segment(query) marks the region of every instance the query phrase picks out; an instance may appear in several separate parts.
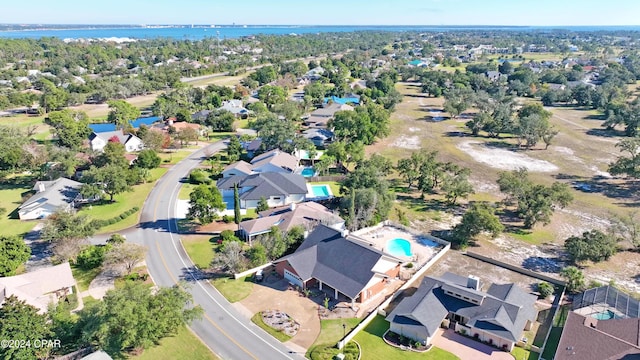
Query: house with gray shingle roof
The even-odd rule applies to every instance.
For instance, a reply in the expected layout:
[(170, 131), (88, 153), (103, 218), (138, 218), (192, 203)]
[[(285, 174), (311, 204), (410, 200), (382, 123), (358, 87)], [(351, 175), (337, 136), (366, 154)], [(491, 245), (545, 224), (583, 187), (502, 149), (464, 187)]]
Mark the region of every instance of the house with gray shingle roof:
[(275, 208), (260, 212), (258, 218), (240, 222), (239, 227), (240, 231), (244, 238), (250, 242), (256, 236), (270, 232), (272, 226), (276, 226), (280, 229), (285, 232), (296, 226), (302, 226), (306, 229), (309, 229), (320, 223), (327, 225), (339, 230), (344, 228), (345, 221), (321, 204), (314, 202), (306, 202), (298, 204), (294, 203), (288, 206)]
[(227, 177), (239, 175), (249, 175), (257, 173), (275, 172), (288, 173), (294, 173), (299, 167), (299, 160), (294, 156), (278, 149), (274, 149), (253, 158), (250, 163), (244, 161), (240, 161), (228, 165), (222, 172), (222, 177)]
[(585, 360), (640, 359), (640, 301), (618, 289), (609, 285), (589, 289), (573, 297), (572, 306), (573, 311), (568, 313), (554, 358), (558, 360), (578, 359)]
[(73, 208), (77, 203), (91, 201), (96, 199), (84, 199), (80, 194), (81, 183), (65, 178), (60, 178), (53, 181), (37, 181), (33, 189), (36, 193), (18, 207), (19, 218), (23, 220), (44, 219), (56, 211), (62, 209), (64, 210)]
[(266, 172), (264, 173), (255, 173), (251, 175), (239, 175), (222, 178), (217, 181), (217, 187), (222, 192), (223, 198), (233, 198), (234, 183), (238, 185), (240, 201), (240, 205), (242, 209), (256, 208), (260, 199), (264, 197), (267, 201), (270, 207), (282, 206), (305, 201), (308, 190), (306, 182), (303, 176), (297, 174), (287, 173)]
[(522, 331), (530, 329), (537, 317), (535, 305), (536, 297), (523, 291), (514, 284), (492, 284), (486, 292), (481, 291), (479, 279), (471, 275), (467, 278), (451, 273), (445, 273), (441, 278), (425, 277), (415, 294), (402, 300), (386, 318), (390, 323), (390, 331), (411, 338), (424, 344), (429, 344), (443, 320), (448, 319), (455, 330), (502, 349), (510, 352), (515, 344), (521, 339)]
[(318, 225), (308, 236), (294, 253), (283, 257), (275, 261), (276, 271), (292, 284), (305, 289), (317, 286), (321, 290), (326, 292), (336, 299), (351, 301), (352, 305), (365, 302), (379, 294), (390, 280), (398, 276), (402, 260), (373, 248), (366, 243), (351, 236), (345, 236), (339, 231), (324, 225)]
[(249, 115), (249, 111), (244, 107), (242, 101), (235, 99), (230, 100), (222, 101), (222, 106), (217, 110), (223, 110), (231, 112), (234, 116), (238, 117), (245, 118)]

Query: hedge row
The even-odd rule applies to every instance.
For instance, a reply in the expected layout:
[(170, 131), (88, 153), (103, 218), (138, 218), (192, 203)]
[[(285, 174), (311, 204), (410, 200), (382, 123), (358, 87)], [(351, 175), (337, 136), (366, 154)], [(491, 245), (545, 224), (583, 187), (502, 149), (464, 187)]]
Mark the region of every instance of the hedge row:
[(96, 230), (109, 225), (112, 225), (125, 219), (138, 211), (139, 211), (139, 207), (134, 207), (122, 213), (118, 216), (109, 219), (103, 220), (105, 219), (95, 219), (91, 221), (91, 225)]

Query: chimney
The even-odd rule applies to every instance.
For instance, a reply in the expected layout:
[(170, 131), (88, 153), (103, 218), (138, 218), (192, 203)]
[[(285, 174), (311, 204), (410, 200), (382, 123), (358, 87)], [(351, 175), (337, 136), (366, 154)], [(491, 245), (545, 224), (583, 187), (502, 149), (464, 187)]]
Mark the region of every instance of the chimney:
[(469, 275), (467, 281), (467, 288), (470, 288), (475, 290), (478, 291), (480, 287), (480, 281), (478, 277), (471, 275)]
[(45, 185), (43, 182), (39, 182), (38, 185), (38, 192), (44, 192), (46, 190)]

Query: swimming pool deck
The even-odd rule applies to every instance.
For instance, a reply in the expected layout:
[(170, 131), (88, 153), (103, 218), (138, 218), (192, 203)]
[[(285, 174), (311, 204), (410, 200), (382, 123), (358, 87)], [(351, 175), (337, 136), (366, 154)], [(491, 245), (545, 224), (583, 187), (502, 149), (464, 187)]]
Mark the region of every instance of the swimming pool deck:
[[(331, 198), (334, 196), (329, 185), (324, 185), (326, 184), (320, 185), (316, 185), (308, 183), (307, 186), (308, 192), (306, 196), (307, 200), (322, 200)], [(313, 188), (315, 186), (319, 186), (326, 187), (326, 188), (328, 195), (326, 196), (318, 196), (314, 193)]]
[[(411, 244), (411, 257), (401, 256), (397, 257), (408, 262), (414, 262), (421, 266), (438, 253), (442, 246), (432, 239), (427, 235), (416, 235), (402, 229), (390, 225), (386, 225), (376, 229), (362, 229), (366, 231), (357, 231), (352, 234), (371, 244), (377, 249), (385, 252), (388, 241), (393, 239), (400, 238), (408, 240)], [(420, 241), (424, 242), (429, 241), (430, 245), (422, 245)]]

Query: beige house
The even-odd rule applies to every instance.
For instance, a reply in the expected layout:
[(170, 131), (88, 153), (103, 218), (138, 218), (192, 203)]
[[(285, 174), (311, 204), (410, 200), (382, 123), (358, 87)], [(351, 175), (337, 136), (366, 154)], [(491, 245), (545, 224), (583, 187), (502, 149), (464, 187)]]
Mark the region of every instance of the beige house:
[(6, 277), (0, 277), (0, 305), (4, 300), (12, 295), (32, 306), (36, 307), (42, 313), (46, 313), (49, 304), (54, 303), (68, 295), (73, 293), (73, 286), (77, 285), (68, 262), (19, 275)]

